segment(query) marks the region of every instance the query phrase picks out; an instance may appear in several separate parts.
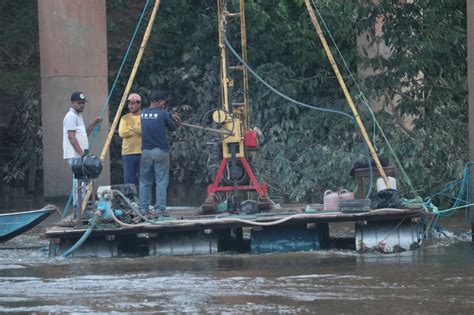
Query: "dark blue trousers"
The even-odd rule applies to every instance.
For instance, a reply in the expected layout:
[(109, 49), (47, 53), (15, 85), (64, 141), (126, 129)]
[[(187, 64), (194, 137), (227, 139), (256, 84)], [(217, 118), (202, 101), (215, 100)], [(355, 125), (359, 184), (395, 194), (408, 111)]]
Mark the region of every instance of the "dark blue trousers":
[(129, 155), (122, 155), (122, 160), (124, 180), (124, 184), (126, 184), (130, 183), (135, 184), (138, 188), (138, 183), (139, 183), (138, 179), (140, 171), (140, 164), (141, 154), (131, 154)]

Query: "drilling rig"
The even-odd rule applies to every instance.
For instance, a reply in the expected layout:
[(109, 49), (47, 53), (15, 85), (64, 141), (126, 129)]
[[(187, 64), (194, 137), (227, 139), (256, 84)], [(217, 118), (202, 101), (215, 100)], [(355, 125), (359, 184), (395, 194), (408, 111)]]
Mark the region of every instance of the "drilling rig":
[[(239, 211), (241, 206), (242, 202), (250, 203), (249, 209), (256, 211), (270, 208), (266, 182), (259, 183), (247, 159), (251, 150), (255, 150), (258, 146), (258, 136), (257, 131), (250, 128), (249, 98), (249, 88), (248, 71), (246, 67), (247, 59), (247, 48), (245, 14), (245, 7), (244, 0), (233, 1), (227, 0), (217, 0), (218, 28), (218, 42), (220, 53), (220, 84), (221, 108), (214, 110), (210, 113), (212, 122), (222, 131), (220, 137), (221, 152), (220, 156), (222, 160), (213, 182), (207, 189), (208, 195), (202, 207), (203, 213), (215, 212), (217, 203), (220, 199), (216, 194), (221, 193), (226, 195), (230, 210)], [(240, 28), (240, 36), (235, 40), (240, 41), (240, 56), (243, 61), (231, 59), (224, 39), (228, 38), (227, 31), (231, 25)]]

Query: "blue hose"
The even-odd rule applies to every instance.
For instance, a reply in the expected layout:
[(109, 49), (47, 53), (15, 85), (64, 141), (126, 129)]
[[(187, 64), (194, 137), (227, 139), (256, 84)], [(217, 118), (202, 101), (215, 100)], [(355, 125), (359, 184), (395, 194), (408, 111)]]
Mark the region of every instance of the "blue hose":
[(98, 215), (94, 215), (94, 217), (88, 222), (90, 222), (90, 226), (89, 227), (81, 237), (74, 245), (61, 255), (60, 254), (60, 258), (65, 258), (72, 254), (75, 251), (85, 242), (92, 232), (93, 230), (96, 226), (99, 221), (100, 216)]

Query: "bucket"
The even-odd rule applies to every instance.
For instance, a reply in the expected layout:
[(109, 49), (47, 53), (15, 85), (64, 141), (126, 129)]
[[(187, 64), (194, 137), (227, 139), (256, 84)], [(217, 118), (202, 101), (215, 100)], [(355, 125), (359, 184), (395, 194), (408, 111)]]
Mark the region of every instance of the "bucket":
[(332, 192), (331, 190), (327, 190), (324, 192), (323, 207), (324, 211), (337, 211), (339, 206), (339, 194), (336, 192)]
[[(379, 178), (378, 178), (376, 182), (377, 192), (379, 192), (388, 188), (383, 178), (381, 177)], [(396, 178), (390, 176), (387, 178), (390, 186), (390, 189), (395, 190), (397, 190)]]
[(343, 189), (339, 191), (339, 200), (354, 200), (354, 192), (348, 191), (350, 190)]

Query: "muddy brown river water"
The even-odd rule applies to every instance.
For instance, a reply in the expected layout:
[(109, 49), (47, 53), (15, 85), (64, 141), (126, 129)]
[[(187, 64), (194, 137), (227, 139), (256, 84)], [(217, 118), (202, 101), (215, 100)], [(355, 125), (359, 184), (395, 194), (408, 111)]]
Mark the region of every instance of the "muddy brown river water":
[(329, 314), (338, 313), (393, 314), (474, 314), (474, 246), (470, 241), (468, 226), (464, 225), (462, 213), (458, 215), (441, 220), (448, 237), (426, 241), (420, 250), (386, 255), (377, 253), (361, 254), (347, 250), (335, 250), (284, 254), (240, 255), (223, 254), (201, 257), (164, 257), (89, 259), (49, 259), (45, 240), (38, 238), (44, 229), (58, 220), (58, 216), (52, 217), (36, 228), (8, 242), (0, 244), (0, 313), (152, 313), (156, 312), (175, 313), (310, 313)]

